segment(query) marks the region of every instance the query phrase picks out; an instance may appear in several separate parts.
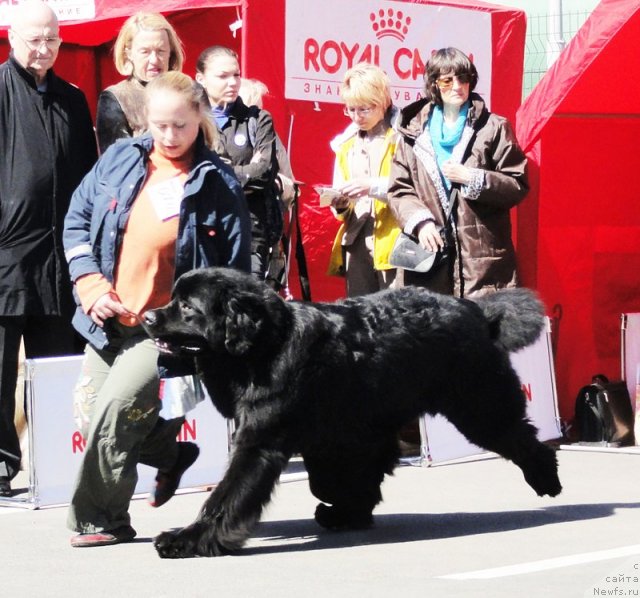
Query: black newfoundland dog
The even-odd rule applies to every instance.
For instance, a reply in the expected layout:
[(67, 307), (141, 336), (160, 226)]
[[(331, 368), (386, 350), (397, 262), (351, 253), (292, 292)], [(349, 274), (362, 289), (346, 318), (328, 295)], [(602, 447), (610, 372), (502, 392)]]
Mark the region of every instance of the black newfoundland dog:
[(187, 273), (178, 280), (168, 306), (145, 313), (146, 329), (162, 349), (194, 354), (198, 372), (218, 411), (238, 424), (226, 475), (205, 502), (195, 522), (181, 530), (162, 533), (153, 541), (161, 557), (173, 558), (222, 555), (240, 548), (258, 521), (280, 475), (293, 453), (301, 453), (308, 473), (311, 492), (321, 501), (314, 516), (320, 526), (331, 529), (366, 528), (372, 524), (372, 510), (382, 500), (380, 488), (385, 474), (391, 474), (399, 458), (398, 431), (405, 424), (423, 413), (442, 414), (475, 444), (514, 462), (537, 494), (555, 496), (561, 491), (555, 452), (537, 440), (535, 427), (527, 420), (520, 382), (510, 363), (508, 352), (525, 347), (537, 339), (543, 327), (542, 305), (530, 291), (522, 289), (497, 292), (476, 302), (431, 293), (418, 287), (391, 290), (334, 303), (286, 302), (267, 286), (248, 275), (228, 269), (214, 268)]

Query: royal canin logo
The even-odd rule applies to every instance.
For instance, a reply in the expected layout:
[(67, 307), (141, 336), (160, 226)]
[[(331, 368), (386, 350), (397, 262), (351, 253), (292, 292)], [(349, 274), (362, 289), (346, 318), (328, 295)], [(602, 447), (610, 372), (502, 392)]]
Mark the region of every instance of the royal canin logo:
[(402, 11), (396, 11), (390, 7), (388, 10), (380, 9), (376, 12), (370, 13), (370, 19), (372, 28), (378, 39), (389, 36), (404, 41), (409, 29), (412, 20), (410, 16), (406, 16)]

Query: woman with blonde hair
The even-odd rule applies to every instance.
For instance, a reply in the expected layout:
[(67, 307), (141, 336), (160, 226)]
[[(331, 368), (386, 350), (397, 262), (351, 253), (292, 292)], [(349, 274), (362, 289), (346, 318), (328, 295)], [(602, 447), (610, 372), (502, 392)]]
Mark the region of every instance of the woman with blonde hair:
[(387, 204), (387, 191), (391, 160), (395, 150), (396, 136), (392, 123), (399, 112), (392, 105), (389, 78), (378, 66), (362, 62), (345, 72), (340, 91), (345, 106), (344, 113), (352, 121), (346, 129), (330, 143), (336, 155), (332, 187), (342, 194), (333, 200), (332, 207), (337, 218), (342, 224), (335, 239), (328, 273), (346, 276), (346, 292), (349, 297), (370, 293), (396, 285), (396, 271), (389, 263), (389, 253), (400, 230)]
[(261, 81), (254, 78), (241, 78), (239, 94), (246, 106), (255, 105), (262, 109), (263, 107), (263, 97), (269, 93), (268, 87)]
[(70, 505), (68, 526), (78, 533), (70, 540), (73, 547), (91, 547), (130, 541), (137, 534), (130, 524), (128, 509), (137, 481), (136, 465), (142, 462), (159, 470), (150, 498), (151, 506), (160, 507), (174, 495), (182, 475), (198, 458), (198, 446), (189, 442), (176, 443), (175, 430), (159, 417), (160, 370), (167, 376), (189, 372), (190, 363), (167, 363), (139, 323), (142, 313), (168, 303), (174, 282), (181, 274), (198, 267), (221, 266), (250, 271), (250, 220), (238, 180), (211, 147), (216, 136), (203, 89), (187, 75), (172, 70), (153, 79), (144, 90), (144, 104), (149, 133), (111, 145), (75, 191), (65, 221), (63, 242), (78, 305), (73, 322), (77, 331), (89, 342), (75, 393), (86, 416), (86, 445)]
[(115, 67), (126, 79), (103, 90), (99, 96), (96, 119), (96, 132), (101, 153), (117, 139), (139, 135), (145, 131), (143, 91), (148, 82), (166, 71), (181, 71), (184, 60), (184, 52), (181, 42), (172, 26), (162, 14), (149, 12), (137, 12), (126, 20), (120, 30), (113, 49)]

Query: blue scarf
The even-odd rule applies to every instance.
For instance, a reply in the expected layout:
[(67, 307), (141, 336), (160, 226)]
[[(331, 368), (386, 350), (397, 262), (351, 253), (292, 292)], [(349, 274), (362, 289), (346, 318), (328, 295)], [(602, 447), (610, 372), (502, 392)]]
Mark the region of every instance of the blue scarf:
[[(460, 112), (454, 127), (452, 128), (445, 126), (442, 107), (436, 105), (433, 110), (428, 125), (431, 139), (436, 154), (437, 164), (441, 170), (442, 164), (451, 158), (453, 150), (461, 138), (467, 117), (469, 106), (468, 100), (460, 109)], [(447, 189), (451, 189), (451, 182), (441, 174), (444, 183)]]
[(222, 129), (229, 120), (229, 115), (234, 105), (234, 101), (224, 107), (216, 105), (212, 107), (212, 113), (216, 122), (218, 128)]

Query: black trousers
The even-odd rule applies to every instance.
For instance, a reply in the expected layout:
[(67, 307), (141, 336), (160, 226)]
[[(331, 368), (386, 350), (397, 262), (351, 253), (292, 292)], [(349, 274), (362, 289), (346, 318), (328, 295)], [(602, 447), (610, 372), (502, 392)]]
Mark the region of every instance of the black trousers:
[(20, 446), (14, 422), (16, 389), (20, 346), (20, 340), (24, 339), (26, 358), (49, 357), (78, 354), (81, 344), (68, 319), (57, 316), (0, 316), (0, 477), (14, 478), (20, 470), (21, 453)]
[(251, 272), (257, 280), (265, 281), (268, 267), (269, 249), (266, 232), (267, 220), (264, 196), (260, 193), (247, 195), (251, 224), (251, 233), (252, 237), (251, 246)]

